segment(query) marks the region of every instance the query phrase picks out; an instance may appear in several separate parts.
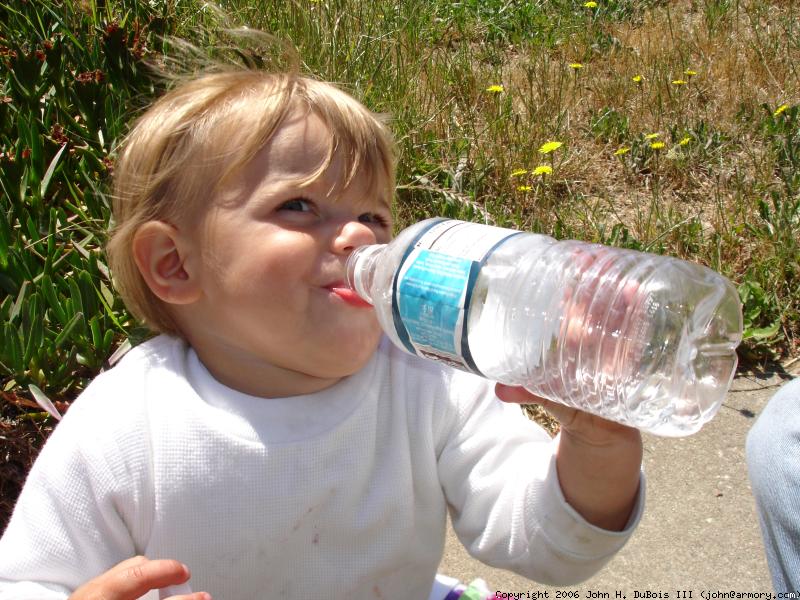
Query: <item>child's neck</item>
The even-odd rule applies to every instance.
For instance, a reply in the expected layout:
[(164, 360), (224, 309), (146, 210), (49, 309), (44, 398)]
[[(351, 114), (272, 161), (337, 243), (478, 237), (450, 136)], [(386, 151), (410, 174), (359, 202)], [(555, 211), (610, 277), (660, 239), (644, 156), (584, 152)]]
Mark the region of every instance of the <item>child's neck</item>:
[(239, 392), (257, 397), (268, 398), (279, 398), (311, 394), (324, 390), (336, 384), (343, 377), (322, 377), (286, 368), (261, 360), (251, 355), (247, 355), (228, 349), (216, 347), (212, 350), (202, 344), (197, 345), (190, 340), (192, 346), (203, 364), (212, 376), (222, 384)]

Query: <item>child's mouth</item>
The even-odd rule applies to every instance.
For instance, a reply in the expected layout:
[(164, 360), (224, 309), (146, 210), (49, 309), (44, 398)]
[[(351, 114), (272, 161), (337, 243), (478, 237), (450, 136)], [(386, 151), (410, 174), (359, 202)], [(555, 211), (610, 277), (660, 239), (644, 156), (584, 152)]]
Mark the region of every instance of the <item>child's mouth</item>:
[(362, 298), (353, 290), (343, 283), (336, 283), (326, 287), (326, 289), (340, 298), (352, 306), (363, 308), (372, 308), (371, 304)]

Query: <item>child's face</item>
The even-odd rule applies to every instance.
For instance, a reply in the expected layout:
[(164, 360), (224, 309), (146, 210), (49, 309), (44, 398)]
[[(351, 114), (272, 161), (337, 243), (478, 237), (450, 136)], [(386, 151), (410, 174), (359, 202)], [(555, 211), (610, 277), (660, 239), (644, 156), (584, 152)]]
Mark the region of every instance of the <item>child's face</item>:
[(307, 187), (296, 184), (323, 163), (329, 140), (328, 130), (317, 116), (296, 115), (277, 130), (270, 143), (220, 192), (199, 225), (196, 244), (200, 258), (196, 267), (202, 292), (199, 300), (185, 308), (183, 322), (186, 335), (211, 373), (225, 384), (244, 392), (265, 397), (294, 395), (321, 390), (361, 368), (374, 352), (381, 334), (372, 307), (359, 306), (334, 290), (343, 286), (345, 261), (353, 249), (361, 245), (388, 242), (391, 234), (391, 211), (388, 199), (369, 196), (366, 176), (358, 175), (346, 189), (341, 189), (343, 163), (337, 156), (323, 176)]

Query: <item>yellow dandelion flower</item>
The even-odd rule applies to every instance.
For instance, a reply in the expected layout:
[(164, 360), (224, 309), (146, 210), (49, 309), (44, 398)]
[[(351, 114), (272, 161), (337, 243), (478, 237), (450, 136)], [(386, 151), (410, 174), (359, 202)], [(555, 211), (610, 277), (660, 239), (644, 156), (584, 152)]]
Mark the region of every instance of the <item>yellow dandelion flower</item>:
[(788, 104), (784, 104), (780, 106), (774, 111), (773, 116), (778, 116), (784, 112), (788, 109)]
[(532, 190), (532, 187), (529, 185), (521, 185), (516, 188), (518, 190), (516, 191), (527, 192)]
[(488, 87), (487, 86), (486, 91), (492, 93), (500, 93), (504, 92), (504, 86), (502, 85), (492, 85)]
[(539, 165), (533, 170), (533, 175), (537, 176), (542, 175), (551, 174), (553, 171), (552, 167), (545, 165)]
[(517, 177), (522, 176), (528, 174), (528, 170), (524, 169), (517, 169), (513, 171), (512, 170), (511, 177)]
[(643, 78), (641, 75), (638, 74), (632, 77), (632, 81), (637, 84), (642, 82)]
[(645, 139), (648, 140), (656, 139), (656, 138), (660, 137), (661, 134), (656, 132), (657, 133), (652, 133), (645, 135)]
[(595, 8), (597, 7), (597, 3), (591, 0), (589, 0), (583, 4), (584, 7), (589, 8)]
[(680, 79), (675, 79), (677, 80), (672, 80), (672, 84), (679, 86), (682, 85), (686, 85), (688, 82), (686, 80)]
[(576, 71), (582, 69), (584, 65), (576, 62), (577, 63), (571, 63), (569, 66)]
[(656, 150), (664, 148), (665, 145), (664, 142), (655, 142), (650, 144), (650, 148)]
[(614, 154), (616, 156), (620, 156), (625, 154), (629, 152), (631, 149), (630, 147), (621, 147), (615, 151)]
[(689, 77), (691, 77), (697, 75), (697, 72), (693, 70), (689, 69), (686, 69), (684, 72), (685, 75)]
[(679, 145), (684, 146), (690, 143), (692, 139), (690, 136), (686, 136), (679, 141)]
[(543, 154), (547, 154), (552, 152), (556, 150), (561, 147), (564, 143), (557, 141), (548, 141), (539, 148), (539, 152)]

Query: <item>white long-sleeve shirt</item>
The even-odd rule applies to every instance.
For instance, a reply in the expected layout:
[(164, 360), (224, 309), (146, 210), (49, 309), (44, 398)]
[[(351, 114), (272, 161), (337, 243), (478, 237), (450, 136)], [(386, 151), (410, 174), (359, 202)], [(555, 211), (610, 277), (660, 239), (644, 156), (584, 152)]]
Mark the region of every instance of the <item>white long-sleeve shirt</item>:
[(186, 343), (163, 335), (130, 351), (115, 368), (97, 377), (74, 404), (50, 437), (31, 471), (0, 545), (0, 600), (63, 599), (82, 584), (132, 555), (176, 559), (191, 567), (191, 589), (209, 591), (216, 600), (349, 598), (426, 599), (443, 551), (448, 507), (458, 536), (472, 555), (492, 566), (510, 569), (541, 583), (561, 584), (580, 581), (598, 570), (627, 541), (642, 513), (644, 484), (627, 530), (613, 533), (590, 525), (563, 500), (554, 464), (555, 442), (516, 407), (496, 399), (491, 382), (402, 353), (385, 340), (362, 371), (317, 394), (276, 399), (253, 398), (216, 382)]

